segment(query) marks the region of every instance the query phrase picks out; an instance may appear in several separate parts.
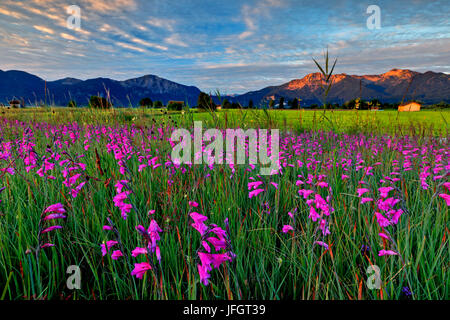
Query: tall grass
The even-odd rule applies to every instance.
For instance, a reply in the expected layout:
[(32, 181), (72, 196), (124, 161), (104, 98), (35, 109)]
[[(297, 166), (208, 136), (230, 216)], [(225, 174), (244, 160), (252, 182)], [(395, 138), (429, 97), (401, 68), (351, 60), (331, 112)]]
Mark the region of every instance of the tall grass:
[[(163, 166), (138, 172), (137, 154), (127, 161), (133, 193), (130, 198), (136, 209), (124, 221), (113, 203), (115, 181), (122, 178), (114, 156), (107, 151), (108, 134), (101, 134), (91, 140), (89, 150), (84, 149), (84, 134), (104, 127), (127, 132), (136, 151), (143, 144), (164, 163), (171, 149), (167, 141), (168, 133), (158, 135), (158, 128), (191, 127), (194, 119), (202, 119), (203, 115), (186, 110), (183, 114), (157, 110), (145, 111), (83, 111), (39, 110), (20, 117), (12, 114), (10, 120), (0, 119), (2, 143), (21, 139), (25, 129), (30, 128), (34, 134), (36, 151), (41, 157), (47, 148), (55, 148), (51, 132), (77, 129), (78, 137), (64, 149), (71, 157), (84, 153), (80, 161), (86, 164), (87, 184), (76, 198), (72, 198), (61, 174), (55, 174), (56, 180), (46, 181), (33, 172), (27, 173), (17, 151), (13, 152), (15, 175), (0, 172), (0, 187), (7, 187), (0, 195), (0, 294), (2, 299), (307, 299), (398, 299), (407, 298), (401, 289), (408, 286), (414, 299), (449, 299), (449, 263), (450, 259), (448, 206), (435, 194), (443, 188), (439, 181), (428, 181), (430, 189), (422, 190), (419, 179), (420, 161), (414, 159), (414, 170), (401, 172), (398, 194), (408, 211), (393, 230), (394, 242), (401, 256), (377, 256), (378, 251), (387, 245), (378, 235), (380, 229), (375, 220), (373, 204), (361, 204), (356, 192), (364, 178), (369, 189), (377, 190), (380, 180), (393, 171), (393, 160), (403, 164), (405, 159), (400, 149), (386, 146), (389, 140), (407, 146), (445, 148), (448, 161), (448, 140), (436, 139), (433, 131), (422, 131), (417, 127), (403, 129), (412, 136), (393, 138), (358, 132), (362, 127), (369, 131), (383, 130), (379, 121), (362, 116), (341, 133), (324, 132), (317, 126), (313, 136), (309, 130), (312, 122), (305, 126), (305, 111), (300, 111), (303, 119), (301, 127), (285, 125), (286, 148), (291, 156), (288, 163), (307, 162), (312, 155), (317, 162), (315, 168), (286, 166), (282, 175), (261, 177), (268, 190), (259, 196), (249, 200), (246, 184), (257, 174), (247, 166), (236, 166), (234, 173), (228, 166), (216, 166), (212, 171), (205, 165), (185, 166), (186, 172)], [(209, 286), (201, 285), (198, 275), (196, 250), (200, 244), (200, 236), (191, 226), (189, 200), (195, 200), (201, 205), (195, 210), (209, 217), (209, 222), (222, 225), (225, 218), (229, 219), (231, 240), (236, 259), (213, 272)], [(334, 212), (330, 217), (331, 232), (328, 251), (314, 244), (317, 231), (316, 225), (308, 216), (308, 208), (303, 198), (298, 195), (297, 178), (310, 175), (326, 174), (331, 189)], [(133, 248), (144, 245), (134, 226), (140, 224), (147, 227), (150, 221), (147, 212), (151, 209), (157, 210), (153, 217), (163, 229), (160, 240), (162, 263), (140, 280), (130, 275), (134, 263), (140, 260), (129, 255)], [(56, 245), (39, 251), (38, 257), (32, 253), (38, 242), (39, 221), (42, 212), (48, 205), (60, 202), (67, 208), (67, 218), (60, 230), (44, 237)], [(218, 114), (217, 126), (241, 127), (278, 126), (280, 122), (273, 113), (256, 114), (252, 111), (238, 111)], [(102, 257), (99, 244), (115, 237), (103, 229), (109, 217), (119, 232), (125, 256), (115, 262), (109, 255)], [(335, 164), (347, 157), (356, 161), (357, 156), (369, 165), (380, 161), (370, 177), (352, 167), (347, 181), (340, 178), (344, 172), (339, 165), (327, 166), (328, 162)], [(66, 285), (67, 277), (66, 270), (69, 265), (80, 265), (82, 278), (81, 290), (69, 290)], [(370, 290), (366, 285), (367, 267), (374, 264), (380, 266), (382, 278), (381, 290)], [(282, 226), (292, 222), (287, 213), (297, 211), (294, 234), (281, 233)], [(295, 153), (292, 148), (296, 139), (301, 141), (305, 152)], [(278, 182), (278, 189), (270, 187), (269, 182)], [(70, 140), (68, 133), (60, 137), (62, 141)], [(0, 159), (2, 169), (9, 163)], [(434, 164), (438, 161), (430, 155), (429, 161)]]

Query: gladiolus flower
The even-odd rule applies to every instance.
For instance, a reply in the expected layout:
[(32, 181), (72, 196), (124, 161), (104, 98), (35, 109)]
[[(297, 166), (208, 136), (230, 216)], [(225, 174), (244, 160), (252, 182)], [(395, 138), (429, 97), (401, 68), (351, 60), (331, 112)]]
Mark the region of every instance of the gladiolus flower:
[(256, 196), (265, 190), (263, 189), (257, 189), (255, 190), (254, 190), (250, 192), (249, 193), (249, 197), (250, 199), (255, 196)]
[(389, 236), (388, 236), (384, 233), (379, 233), (379, 236), (385, 239), (389, 240), (390, 239)]
[(357, 189), (358, 197), (360, 197), (364, 194), (370, 191), (369, 189), (365, 188), (359, 188), (361, 189)]
[(135, 257), (136, 257), (141, 254), (147, 254), (148, 252), (146, 248), (136, 247), (132, 252), (132, 256)]
[(43, 233), (41, 234), (46, 233), (57, 229), (61, 229), (62, 227), (63, 226), (55, 225), (57, 226), (52, 226), (47, 228), (40, 232)]
[(55, 244), (47, 243), (43, 245), (42, 244), (40, 248), (44, 249), (43, 248), (53, 247), (54, 245)]
[(56, 214), (51, 214), (47, 215), (44, 219), (44, 221), (56, 219), (64, 219), (67, 217), (63, 215), (58, 213), (54, 213)]
[(377, 190), (380, 192), (380, 197), (384, 199), (385, 198), (387, 197), (389, 192), (395, 189), (391, 187), (382, 187)]
[(51, 205), (45, 209), (44, 213), (55, 212), (53, 213), (58, 213), (62, 214), (66, 212), (63, 205), (60, 203), (55, 204)]
[(198, 203), (194, 201), (189, 201), (189, 206), (196, 207), (198, 207)]
[(364, 197), (362, 198), (361, 199), (361, 204), (362, 204), (373, 201), (373, 200), (372, 198)]
[(113, 260), (117, 260), (118, 258), (123, 256), (122, 252), (120, 250), (116, 250), (112, 253), (111, 257)]
[(284, 233), (288, 233), (289, 231), (293, 231), (294, 229), (292, 226), (288, 225), (284, 225), (282, 229), (283, 234)]
[(398, 255), (398, 253), (394, 251), (390, 250), (386, 250), (382, 249), (384, 250), (380, 250), (378, 254), (378, 256), (393, 255)]
[(131, 275), (133, 275), (137, 277), (135, 278), (142, 279), (143, 276), (147, 271), (152, 269), (151, 265), (150, 264), (146, 262), (141, 262), (143, 263), (136, 263), (134, 264), (135, 268), (131, 273)]
[(450, 206), (450, 195), (446, 194), (439, 194), (439, 198), (440, 197), (445, 200), (447, 206)]
[(316, 241), (313, 243), (319, 245), (323, 247), (327, 250), (329, 249), (328, 243), (327, 245), (325, 242), (320, 241)]

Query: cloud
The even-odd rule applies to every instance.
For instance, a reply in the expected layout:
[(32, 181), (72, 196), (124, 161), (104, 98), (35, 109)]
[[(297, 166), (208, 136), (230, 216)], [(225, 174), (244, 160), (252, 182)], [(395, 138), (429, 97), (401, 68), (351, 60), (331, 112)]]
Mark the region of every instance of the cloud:
[(49, 28), (44, 26), (34, 25), (33, 28), (44, 33), (53, 34), (55, 33), (54, 30), (53, 30)]
[(26, 19), (27, 17), (17, 12), (8, 10), (0, 7), (0, 14), (12, 17), (16, 19)]
[(120, 47), (134, 51), (136, 51), (142, 53), (146, 52), (146, 50), (139, 47), (134, 46), (123, 42), (116, 42), (116, 45), (120, 46)]
[(148, 25), (159, 28), (164, 29), (165, 29), (171, 32), (174, 31), (174, 28), (176, 24), (176, 20), (170, 19), (165, 19), (154, 17), (153, 17), (146, 21), (146, 22)]
[(149, 47), (161, 50), (168, 50), (168, 47), (160, 45), (156, 43), (149, 42), (139, 38), (133, 38), (130, 40), (138, 44)]
[(171, 36), (167, 37), (164, 41), (169, 44), (181, 47), (188, 47), (188, 44), (182, 40), (179, 34), (172, 34)]
[(88, 10), (96, 11), (102, 13), (109, 13), (114, 12), (114, 13), (126, 11), (132, 11), (137, 9), (137, 3), (133, 0), (83, 0), (81, 4), (85, 4)]
[(80, 41), (80, 39), (73, 36), (69, 34), (65, 33), (60, 33), (60, 36), (65, 39), (71, 41)]
[(243, 18), (243, 21), (246, 26), (246, 30), (238, 35), (238, 38), (242, 40), (251, 36), (255, 33), (258, 28), (257, 20), (263, 17), (269, 17), (272, 9), (278, 7), (283, 7), (283, 1), (267, 0), (262, 0), (258, 1), (256, 5), (246, 5), (248, 4), (243, 5), (241, 10), (241, 14)]

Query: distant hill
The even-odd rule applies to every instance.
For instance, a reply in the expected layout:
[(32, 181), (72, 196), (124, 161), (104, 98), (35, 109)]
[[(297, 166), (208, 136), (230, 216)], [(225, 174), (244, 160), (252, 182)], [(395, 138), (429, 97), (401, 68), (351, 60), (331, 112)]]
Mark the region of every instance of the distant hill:
[[(328, 96), (327, 101), (331, 103), (337, 103), (341, 104), (347, 101), (360, 97), (365, 100), (378, 99), (383, 102), (400, 102), (405, 95), (405, 100), (412, 99), (416, 99), (426, 103), (437, 103), (441, 101), (450, 102), (450, 75), (442, 73), (429, 72), (421, 73), (409, 70), (393, 69), (388, 72), (378, 75), (366, 75), (360, 76), (356, 75), (338, 74), (332, 76), (333, 84)], [(249, 92), (233, 98), (232, 101), (238, 101), (242, 104), (246, 105), (251, 99), (255, 103), (264, 103), (272, 99), (277, 100), (281, 97), (287, 99), (298, 98), (302, 99), (301, 105), (321, 104), (323, 93), (321, 86), (322, 78), (320, 73), (311, 73), (300, 79), (293, 80), (279, 86), (272, 86), (256, 91)]]
[[(166, 103), (170, 100), (186, 101), (191, 105), (195, 105), (200, 91), (199, 89), (193, 86), (187, 86), (164, 79), (154, 75), (148, 75), (138, 78), (121, 81), (114, 80), (107, 78), (100, 78), (85, 80), (70, 78), (46, 82), (38, 77), (22, 71), (0, 71), (0, 102), (6, 103), (13, 98), (24, 100), (27, 105), (42, 104), (46, 98), (48, 103), (64, 106), (72, 99), (76, 101), (78, 105), (87, 105), (90, 96), (97, 95), (105, 97), (109, 95), (111, 100), (115, 106), (121, 106), (138, 105), (140, 98), (149, 97), (154, 101), (160, 100)], [(47, 98), (45, 95), (45, 88), (47, 88)]]
[[(86, 105), (91, 95), (109, 96), (115, 106), (136, 106), (141, 98), (148, 97), (155, 101), (160, 100), (166, 104), (169, 100), (186, 101), (192, 106), (196, 105), (197, 99), (200, 91), (197, 87), (183, 85), (152, 75), (121, 81), (105, 78), (100, 78), (85, 80), (70, 78), (47, 82), (37, 76), (21, 71), (0, 71), (0, 102), (5, 103), (14, 98), (24, 100), (27, 105), (41, 104), (46, 98), (48, 103), (65, 106), (71, 98), (76, 101), (78, 105)], [(426, 103), (437, 103), (443, 101), (450, 103), (450, 75), (428, 71), (423, 73), (402, 69), (394, 69), (379, 75), (348, 75), (344, 73), (332, 75), (333, 85), (328, 96), (328, 102), (341, 104), (347, 101), (360, 97), (365, 100), (378, 99), (383, 102), (398, 102), (405, 98), (405, 100), (416, 99)], [(320, 85), (322, 80), (320, 73), (311, 73), (300, 79), (293, 80), (279, 86), (272, 86), (238, 95), (223, 97), (246, 106), (251, 99), (255, 105), (265, 104), (271, 99), (278, 100), (281, 96), (286, 99), (301, 98), (301, 105), (321, 104), (323, 90)], [(47, 87), (47, 98), (44, 94)]]

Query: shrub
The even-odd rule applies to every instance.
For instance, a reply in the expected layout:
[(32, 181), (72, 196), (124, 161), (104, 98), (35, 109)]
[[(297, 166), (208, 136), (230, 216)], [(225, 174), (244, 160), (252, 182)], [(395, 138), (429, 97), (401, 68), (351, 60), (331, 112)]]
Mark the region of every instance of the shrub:
[(151, 108), (153, 105), (153, 103), (151, 99), (147, 97), (142, 99), (141, 99), (139, 103), (140, 107), (144, 107)]
[(77, 104), (76, 101), (72, 100), (71, 99), (67, 105), (68, 108), (77, 108)]
[(210, 95), (207, 94), (203, 92), (202, 91), (199, 95), (198, 99), (197, 106), (199, 109), (210, 110), (214, 111), (217, 107), (215, 103), (213, 101)]
[(102, 109), (107, 109), (111, 108), (112, 105), (111, 104), (106, 98), (102, 97), (95, 96), (91, 96), (90, 100), (89, 101), (89, 105), (91, 108)]
[(158, 100), (159, 101), (155, 101), (153, 104), (153, 107), (156, 108), (161, 108), (163, 107), (163, 103), (162, 102)]
[(169, 110), (176, 111), (181, 111), (183, 108), (183, 103), (179, 102), (175, 102), (171, 101), (167, 106), (168, 111)]

